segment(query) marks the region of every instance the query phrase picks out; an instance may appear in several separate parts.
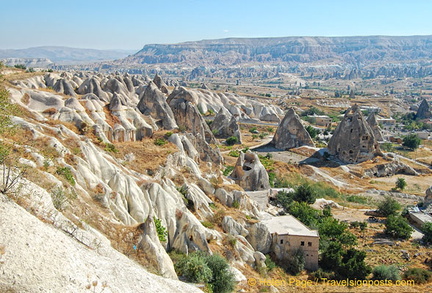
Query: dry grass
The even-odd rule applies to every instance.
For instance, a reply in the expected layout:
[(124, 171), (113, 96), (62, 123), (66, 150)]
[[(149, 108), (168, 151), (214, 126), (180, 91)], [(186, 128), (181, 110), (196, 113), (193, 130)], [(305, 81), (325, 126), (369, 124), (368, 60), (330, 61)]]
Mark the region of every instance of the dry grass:
[(150, 138), (146, 138), (141, 141), (116, 143), (114, 144), (119, 152), (112, 155), (117, 158), (124, 159), (126, 155), (132, 153), (135, 157), (133, 160), (125, 162), (125, 165), (129, 168), (135, 171), (139, 172), (143, 174), (154, 173), (160, 166), (165, 164), (167, 159), (168, 155), (177, 151), (176, 146), (170, 143), (168, 143), (162, 146), (156, 146), (153, 139)]

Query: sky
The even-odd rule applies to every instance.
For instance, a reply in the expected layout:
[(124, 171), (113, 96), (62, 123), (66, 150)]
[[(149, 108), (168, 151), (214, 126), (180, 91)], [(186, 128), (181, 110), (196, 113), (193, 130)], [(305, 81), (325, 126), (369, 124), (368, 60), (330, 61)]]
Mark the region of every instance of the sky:
[(78, 48), (138, 50), (147, 44), (164, 44), (233, 37), (276, 37), (299, 36), (357, 36), (380, 35), (402, 36), (411, 35), (432, 35), (432, 0), (314, 0), (265, 0), (174, 0), (170, 1), (158, 0), (103, 0), (0, 0), (0, 49), (18, 49), (41, 46), (62, 46)]

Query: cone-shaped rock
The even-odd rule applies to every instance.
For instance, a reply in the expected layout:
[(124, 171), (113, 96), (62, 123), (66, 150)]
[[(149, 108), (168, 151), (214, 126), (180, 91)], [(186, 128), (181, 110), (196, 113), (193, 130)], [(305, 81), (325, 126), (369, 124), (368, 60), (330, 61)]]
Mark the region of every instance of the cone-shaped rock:
[(204, 161), (210, 161), (219, 164), (223, 162), (223, 158), (218, 148), (210, 146), (210, 144), (217, 144), (217, 141), (212, 132), (197, 108), (196, 103), (198, 100), (196, 93), (181, 87), (174, 90), (167, 99), (167, 102), (171, 108), (178, 126), (185, 131), (193, 134), (194, 138), (192, 142), (200, 154), (200, 159)]
[(379, 141), (383, 141), (384, 139), (382, 134), (374, 112), (373, 112), (368, 116), (367, 121), (372, 130), (376, 140)]
[(371, 128), (364, 118), (358, 106), (356, 105), (347, 110), (343, 119), (336, 128), (332, 137), (329, 142), (328, 147), (330, 154), (334, 155), (343, 162), (350, 163), (359, 163), (371, 159), (376, 155), (380, 153), (379, 146)]
[(422, 119), (432, 118), (432, 112), (428, 102), (427, 103), (426, 99), (423, 99), (420, 105), (419, 106), (416, 116), (417, 118)]
[(279, 149), (285, 150), (305, 145), (310, 146), (314, 146), (312, 139), (301, 122), (299, 117), (292, 108), (290, 108), (281, 122), (278, 127), (272, 141), (276, 148)]
[(211, 124), (210, 127), (215, 136), (219, 138), (227, 138), (233, 136), (237, 137), (240, 144), (241, 144), (241, 139), (240, 130), (236, 118), (224, 107), (222, 107)]
[(66, 80), (62, 78), (58, 80), (57, 81), (54, 85), (53, 88), (56, 92), (63, 93), (63, 94), (75, 97), (76, 95), (72, 85)]
[(177, 127), (173, 112), (167, 102), (164, 94), (157, 87), (154, 82), (150, 81), (146, 89), (140, 97), (140, 100), (137, 106), (142, 114), (149, 115), (155, 119), (160, 120), (162, 125), (165, 129), (169, 130), (173, 129)]
[(166, 84), (158, 74), (156, 74), (153, 80), (153, 81), (159, 89), (160, 90), (164, 93), (167, 94), (169, 94), (168, 88)]
[(249, 152), (245, 153), (241, 152), (234, 169), (230, 176), (234, 179), (236, 183), (246, 190), (252, 191), (263, 190), (269, 189), (270, 187), (268, 174), (265, 168), (261, 163), (258, 157), (255, 153)]

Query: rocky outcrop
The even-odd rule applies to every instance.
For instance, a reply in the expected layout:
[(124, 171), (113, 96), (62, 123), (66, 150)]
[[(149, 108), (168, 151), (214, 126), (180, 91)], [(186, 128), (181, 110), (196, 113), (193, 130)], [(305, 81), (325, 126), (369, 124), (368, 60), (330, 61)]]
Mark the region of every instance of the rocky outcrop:
[(91, 77), (87, 79), (79, 86), (79, 87), (77, 91), (79, 94), (83, 95), (91, 93), (96, 95), (99, 99), (105, 102), (109, 102), (110, 98), (110, 97), (107, 93), (103, 91), (100, 85), (100, 81), (95, 77)]
[(290, 108), (281, 122), (278, 127), (272, 141), (276, 148), (284, 150), (301, 146), (305, 145), (310, 146), (314, 146), (312, 139), (301, 122), (299, 116), (295, 113), (294, 109)]
[(432, 203), (432, 186), (430, 186), (425, 192), (425, 196), (424, 200), (425, 204), (430, 205), (428, 204)]
[(153, 80), (153, 81), (155, 84), (159, 89), (159, 90), (165, 94), (169, 94), (169, 92), (168, 87), (161, 77), (157, 74), (156, 74)]
[(264, 167), (261, 163), (258, 157), (255, 153), (249, 152), (245, 153), (241, 152), (233, 171), (230, 176), (230, 177), (234, 179), (236, 183), (246, 190), (252, 191), (270, 189), (269, 178), (267, 172)]
[(145, 115), (149, 115), (158, 121), (161, 121), (157, 124), (165, 129), (170, 130), (176, 128), (177, 126), (172, 110), (166, 101), (166, 97), (163, 92), (161, 92), (157, 86), (151, 81), (148, 85), (146, 89), (139, 98), (139, 102), (137, 106), (140, 111)]
[(217, 144), (217, 141), (204, 119), (201, 115), (196, 106), (198, 97), (195, 93), (184, 88), (180, 87), (175, 89), (168, 98), (167, 101), (173, 112), (176, 122), (181, 130), (191, 134), (188, 137), (200, 154), (200, 159), (204, 161), (210, 161), (219, 164), (224, 161), (218, 148), (209, 146), (212, 144)]
[(417, 171), (416, 171), (411, 167), (403, 163), (397, 161), (393, 161), (393, 162), (382, 164), (377, 165), (372, 168), (368, 169), (364, 171), (364, 175), (370, 177), (383, 177), (392, 176), (398, 174), (412, 175), (415, 176), (419, 175)]
[(223, 107), (218, 113), (213, 121), (210, 126), (210, 127), (216, 138), (227, 138), (233, 136), (237, 138), (240, 145), (241, 143), (241, 136), (240, 129), (235, 116), (230, 114), (228, 110)]
[(340, 160), (346, 163), (357, 163), (372, 159), (376, 155), (380, 154), (379, 146), (371, 128), (364, 118), (358, 106), (356, 104), (346, 111), (343, 119), (336, 128), (329, 142), (328, 147), (329, 153), (335, 156)]
[(165, 248), (161, 244), (157, 233), (155, 224), (151, 214), (146, 221), (138, 226), (138, 228), (141, 232), (141, 238), (138, 243), (137, 248), (145, 252), (145, 256), (147, 257), (147, 261), (157, 268), (159, 274), (160, 274), (164, 277), (177, 280), (177, 275), (174, 269), (173, 263), (171, 259), (165, 251)]
[(76, 94), (73, 87), (70, 82), (62, 78), (63, 79), (56, 80), (58, 81), (54, 84), (53, 88), (56, 92), (63, 93), (63, 94), (75, 97), (76, 95)]
[(242, 225), (235, 221), (232, 217), (228, 216), (225, 216), (223, 219), (222, 223), (222, 227), (225, 232), (231, 235), (235, 236), (240, 235), (244, 237), (245, 237), (250, 233)]
[(423, 99), (419, 106), (416, 116), (419, 119), (425, 119), (432, 118), (432, 112), (428, 102), (426, 99)]
[(373, 132), (374, 136), (377, 141), (384, 141), (383, 134), (382, 136), (381, 130), (377, 121), (376, 116), (374, 112), (372, 112), (368, 117), (366, 121), (367, 121)]
[(247, 228), (249, 232), (248, 236), (246, 238), (255, 250), (260, 251), (260, 252), (265, 254), (270, 252), (272, 243), (272, 238), (270, 233), (266, 225), (260, 222), (259, 222)]

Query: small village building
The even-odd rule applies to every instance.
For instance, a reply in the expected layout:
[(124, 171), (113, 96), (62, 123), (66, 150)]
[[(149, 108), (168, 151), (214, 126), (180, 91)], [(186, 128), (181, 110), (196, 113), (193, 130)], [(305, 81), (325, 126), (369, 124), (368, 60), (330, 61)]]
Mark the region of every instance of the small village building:
[(384, 130), (389, 131), (394, 131), (396, 127), (396, 120), (391, 118), (377, 118), (377, 122), (378, 122), (380, 127)]
[(315, 125), (322, 126), (326, 127), (326, 128), (330, 126), (332, 122), (332, 118), (328, 117), (330, 116), (323, 115), (319, 115), (313, 114), (315, 115), (311, 115), (307, 116), (309, 117), (315, 122), (311, 122), (315, 124)]
[(293, 253), (299, 249), (303, 251), (305, 258), (305, 268), (309, 270), (318, 270), (319, 236), (318, 231), (310, 229), (294, 217), (290, 215), (286, 215), (284, 216), (273, 217), (263, 221), (272, 236), (272, 250), (279, 260), (289, 262)]

